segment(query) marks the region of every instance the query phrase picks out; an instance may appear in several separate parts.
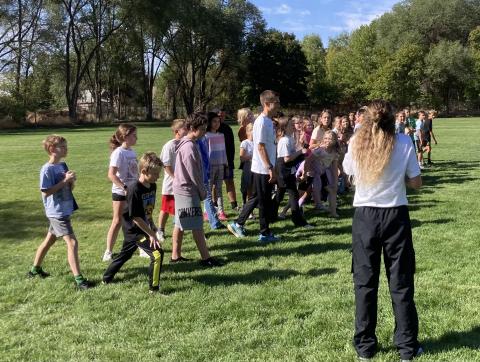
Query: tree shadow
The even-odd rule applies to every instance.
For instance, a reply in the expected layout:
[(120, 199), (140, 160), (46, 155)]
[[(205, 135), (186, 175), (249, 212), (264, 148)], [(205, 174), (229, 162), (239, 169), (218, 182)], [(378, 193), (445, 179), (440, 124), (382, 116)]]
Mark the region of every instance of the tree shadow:
[(422, 174), (423, 185), (422, 190), (424, 194), (424, 190), (430, 188), (436, 188), (441, 187), (442, 184), (458, 184), (476, 181), (477, 178), (471, 176), (471, 171), (480, 169), (480, 162), (462, 161), (436, 161), (434, 167), (426, 169)]
[(443, 224), (447, 224), (453, 222), (455, 222), (455, 219), (449, 218), (442, 218), (444, 219), (428, 220), (422, 220), (422, 221), (414, 219), (411, 219), (411, 222), (412, 228), (420, 227), (420, 226), (428, 224), (434, 224), (438, 225)]
[(427, 353), (431, 352), (435, 353), (446, 352), (457, 349), (464, 348), (473, 349), (477, 350), (480, 349), (480, 326), (477, 326), (467, 331), (451, 332), (445, 334), (439, 338), (435, 339), (428, 339), (423, 342), (425, 349)]
[(269, 269), (260, 269), (244, 274), (233, 274), (229, 275), (219, 274), (204, 274), (196, 276), (182, 276), (177, 279), (191, 279), (203, 284), (211, 286), (216, 286), (220, 285), (225, 286), (240, 284), (259, 284), (264, 283), (270, 280), (284, 280), (298, 276), (317, 277), (330, 274), (333, 274), (337, 272), (337, 268), (323, 268), (321, 269), (313, 269), (303, 273), (290, 269), (279, 269), (275, 270)]

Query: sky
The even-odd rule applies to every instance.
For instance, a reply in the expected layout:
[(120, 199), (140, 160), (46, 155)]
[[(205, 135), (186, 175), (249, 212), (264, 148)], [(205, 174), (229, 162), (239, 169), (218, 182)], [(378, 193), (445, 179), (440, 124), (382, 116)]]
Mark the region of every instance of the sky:
[(269, 28), (273, 28), (285, 32), (294, 33), (299, 40), (302, 40), (305, 35), (312, 34), (319, 34), (325, 47), (328, 46), (329, 38), (333, 38), (343, 32), (350, 32), (362, 25), (367, 24), (384, 13), (390, 11), (394, 5), (401, 0), (277, 0), (249, 0), (260, 9), (266, 21)]

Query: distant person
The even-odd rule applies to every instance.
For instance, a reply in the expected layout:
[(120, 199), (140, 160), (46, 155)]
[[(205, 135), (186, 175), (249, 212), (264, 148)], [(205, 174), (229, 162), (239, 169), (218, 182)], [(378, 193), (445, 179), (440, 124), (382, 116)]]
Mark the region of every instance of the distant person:
[(28, 273), (29, 277), (47, 278), (50, 274), (44, 271), (42, 267), (43, 260), (51, 247), (55, 242), (58, 237), (62, 237), (66, 243), (67, 247), (67, 258), (69, 265), (74, 277), (76, 287), (81, 290), (89, 289), (92, 285), (81, 275), (78, 251), (78, 242), (73, 230), (70, 218), (73, 213), (78, 207), (72, 193), (76, 179), (76, 173), (70, 170), (63, 160), (67, 155), (67, 142), (65, 138), (57, 135), (49, 135), (43, 142), (44, 149), (48, 154), (49, 158), (48, 162), (43, 165), (40, 172), (40, 189), (45, 210), (45, 213), (49, 221), (49, 228), (46, 236), (44, 240), (37, 249), (32, 268)]
[(234, 174), (235, 144), (234, 137), (232, 129), (229, 125), (225, 123), (225, 118), (226, 114), (224, 110), (217, 110), (216, 114), (217, 113), (220, 119), (220, 126), (218, 132), (224, 134), (225, 140), (226, 150), (227, 156), (228, 166), (225, 170), (224, 180), (228, 196), (232, 209), (236, 211), (240, 211), (238, 205), (236, 198), (236, 194), (234, 180)]
[(361, 107), (357, 112), (355, 118), (355, 125), (353, 129), (354, 134), (362, 125), (364, 119), (364, 115), (366, 111), (366, 109), (365, 107)]
[(424, 123), (424, 134), (425, 138), (424, 139), (425, 143), (424, 147), (426, 147), (427, 151), (426, 150), (427, 156), (427, 165), (432, 165), (433, 163), (431, 160), (431, 150), (432, 146), (431, 141), (433, 139), (435, 145), (437, 145), (437, 140), (433, 131), (433, 121), (437, 116), (437, 112), (434, 110), (430, 110), (428, 114), (427, 118)]
[(417, 120), (413, 117), (411, 116), (410, 109), (406, 108), (404, 109), (405, 119), (405, 133), (408, 134), (411, 139), (412, 142), (415, 146), (414, 132), (415, 134), (416, 122)]
[(140, 248), (150, 257), (149, 276), (149, 293), (156, 293), (160, 291), (160, 275), (162, 268), (164, 252), (156, 235), (157, 229), (153, 221), (153, 211), (155, 207), (156, 193), (156, 184), (163, 164), (154, 152), (148, 152), (143, 154), (138, 165), (140, 176), (136, 182), (128, 186), (127, 195), (126, 206), (122, 215), (122, 227), (124, 235), (124, 239), (121, 251), (115, 256), (110, 264), (105, 271), (103, 277), (103, 283), (108, 284), (112, 282), (116, 274), (121, 268), (125, 262), (129, 260), (137, 249)]
[(396, 113), (395, 130), (396, 133), (399, 134), (404, 134), (406, 126), (405, 115), (404, 111), (400, 111)]
[(414, 136), (415, 147), (417, 152), (417, 158), (420, 169), (424, 169), (423, 162), (424, 164), (423, 158), (424, 136), (425, 135), (424, 128), (424, 123), (426, 116), (425, 112), (423, 111), (419, 111), (418, 114), (418, 118), (416, 122)]
[(186, 135), (187, 131), (185, 127), (185, 119), (175, 119), (172, 123), (171, 128), (173, 132), (174, 138), (167, 142), (162, 148), (160, 155), (160, 159), (163, 165), (164, 171), (164, 176), (162, 184), (162, 195), (161, 206), (158, 219), (158, 226), (157, 237), (161, 243), (165, 241), (165, 229), (169, 214), (170, 215), (175, 216), (175, 205), (173, 189), (173, 183), (175, 164), (176, 154), (175, 149), (181, 139)]
[(415, 256), (412, 239), (411, 224), (407, 207), (406, 186), (417, 189), (421, 186), (422, 182), (414, 148), (408, 136), (401, 134), (395, 134), (395, 120), (392, 107), (388, 102), (377, 100), (370, 103), (362, 126), (351, 139), (349, 150), (343, 162), (345, 172), (353, 177), (355, 185), (355, 192), (353, 204), (355, 208), (352, 227), (352, 266), (355, 296), (355, 330), (353, 342), (360, 361), (373, 358), (377, 351), (378, 343), (376, 334), (378, 289), (382, 251), (395, 318), (394, 342), (402, 360), (409, 361), (423, 352), (418, 341), (418, 318), (414, 300), (414, 288)]
[(253, 123), (254, 120), (252, 111), (248, 108), (242, 108), (238, 110), (237, 115), (237, 121), (240, 127), (239, 128), (238, 132), (239, 142), (241, 142), (247, 139), (246, 129), (247, 125)]
[(245, 130), (247, 138), (241, 142), (240, 147), (240, 158), (242, 167), (241, 188), (242, 197), (243, 205), (245, 205), (248, 199), (252, 197), (253, 176), (251, 171), (251, 167), (253, 155), (253, 123), (246, 124)]
[(260, 103), (262, 104), (263, 110), (254, 123), (253, 130), (253, 149), (252, 166), (251, 170), (253, 174), (254, 190), (252, 196), (243, 207), (238, 218), (227, 226), (230, 232), (237, 237), (245, 237), (245, 232), (244, 225), (253, 210), (258, 204), (259, 214), (260, 233), (258, 241), (263, 244), (277, 241), (280, 239), (271, 232), (269, 224), (272, 220), (274, 203), (272, 199), (272, 193), (274, 184), (276, 183), (277, 177), (275, 170), (276, 156), (276, 140), (275, 131), (272, 118), (276, 113), (280, 104), (279, 96), (275, 91), (267, 90), (260, 94)]

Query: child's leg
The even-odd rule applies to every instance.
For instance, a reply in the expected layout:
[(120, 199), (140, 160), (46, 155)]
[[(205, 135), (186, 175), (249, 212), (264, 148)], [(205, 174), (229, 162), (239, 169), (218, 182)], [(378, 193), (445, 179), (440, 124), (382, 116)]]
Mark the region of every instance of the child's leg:
[(125, 206), (125, 201), (112, 201), (112, 208), (113, 212), (112, 221), (107, 236), (107, 240), (106, 251), (112, 252), (115, 243), (119, 233), (121, 226), (121, 214), (123, 210), (124, 204)]
[(162, 210), (161, 210), (159, 214), (158, 223), (158, 225), (159, 229), (163, 231), (165, 228), (168, 218), (168, 213), (167, 213)]
[(204, 231), (203, 229), (198, 229), (196, 230), (192, 230), (193, 237), (195, 241), (197, 247), (200, 253), (202, 261), (207, 259), (211, 257), (210, 256), (206, 243)]
[(78, 252), (78, 242), (74, 234), (70, 234), (68, 235), (64, 235), (63, 238), (65, 241), (67, 245), (67, 256), (69, 265), (72, 272), (74, 276), (77, 276), (81, 274), (80, 270), (80, 266)]
[(338, 215), (336, 211), (337, 201), (337, 193), (338, 185), (335, 183), (334, 178), (330, 169), (326, 169), (326, 174), (328, 181), (328, 188), (327, 186), (328, 193), (329, 211), (331, 216), (338, 217)]
[(175, 225), (172, 234), (172, 253), (171, 258), (172, 260), (176, 260), (181, 257), (181, 250), (184, 232), (184, 231), (179, 228), (179, 227)]
[(223, 170), (223, 166), (218, 166), (217, 172), (215, 173), (215, 177), (214, 181), (217, 199), (216, 198), (218, 208), (218, 212), (224, 212), (223, 199), (223, 194), (222, 190), (223, 178), (224, 171)]
[(42, 265), (44, 259), (51, 246), (55, 243), (56, 239), (56, 236), (54, 235), (49, 231), (46, 236), (44, 240), (37, 249), (33, 265), (34, 267), (38, 267)]
[(286, 185), (286, 190), (289, 196), (289, 203), (291, 210), (291, 218), (293, 223), (297, 226), (305, 226), (307, 223), (300, 209), (299, 204), (299, 196), (297, 188), (296, 181), (294, 175), (290, 175), (285, 181)]
[(108, 283), (108, 282), (112, 281), (116, 273), (118, 272), (125, 262), (129, 260), (137, 249), (138, 248), (136, 242), (131, 240), (130, 241), (124, 240), (122, 248), (120, 252), (113, 260), (107, 268), (103, 276), (103, 280)]
[(150, 257), (149, 276), (149, 290), (158, 290), (160, 285), (159, 281), (163, 263), (164, 253), (163, 249), (151, 249), (149, 240), (145, 239), (137, 243), (138, 247), (142, 249)]

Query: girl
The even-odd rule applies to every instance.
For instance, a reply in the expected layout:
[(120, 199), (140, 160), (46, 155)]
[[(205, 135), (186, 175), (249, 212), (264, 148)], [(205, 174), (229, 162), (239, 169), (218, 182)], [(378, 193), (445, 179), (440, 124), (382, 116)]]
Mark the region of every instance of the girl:
[(209, 188), (212, 194), (217, 196), (217, 212), (219, 220), (226, 222), (227, 218), (224, 212), (223, 205), (222, 185), (226, 167), (228, 167), (224, 134), (218, 132), (220, 125), (220, 119), (217, 113), (209, 112), (207, 116), (208, 119), (207, 130), (205, 137), (208, 147), (210, 170)]
[(243, 204), (244, 206), (246, 202), (251, 196), (252, 192), (252, 188), (253, 176), (251, 172), (251, 163), (253, 155), (253, 123), (246, 124), (245, 131), (248, 139), (243, 140), (240, 145), (240, 157), (242, 168), (241, 189)]
[(307, 223), (299, 206), (299, 197), (295, 175), (296, 164), (303, 159), (308, 149), (304, 147), (297, 151), (295, 146), (295, 142), (293, 137), (294, 129), (293, 119), (289, 119), (286, 117), (281, 117), (277, 119), (277, 172), (278, 178), (277, 180), (278, 188), (276, 196), (276, 206), (274, 210), (274, 214), (278, 214), (278, 207), (283, 199), (285, 192), (289, 193), (289, 204), (292, 211), (291, 219), (296, 226), (307, 227), (313, 227)]
[(325, 110), (321, 112), (319, 119), (319, 123), (317, 127), (313, 130), (310, 142), (310, 149), (313, 149), (318, 147), (322, 141), (323, 137), (323, 136), (326, 131), (331, 129), (332, 117), (331, 111), (329, 110)]
[(112, 205), (113, 213), (112, 222), (107, 235), (106, 249), (103, 256), (103, 261), (110, 261), (112, 258), (112, 251), (118, 235), (121, 225), (121, 214), (125, 206), (127, 186), (134, 183), (138, 180), (138, 166), (135, 152), (131, 147), (135, 145), (137, 141), (137, 130), (136, 126), (128, 124), (120, 124), (110, 140), (110, 147), (111, 153), (108, 173), (108, 177), (112, 182)]
[(403, 111), (399, 111), (396, 115), (395, 128), (395, 132), (397, 133), (404, 134), (405, 132), (405, 114)]
[(238, 131), (239, 142), (240, 141), (241, 142), (247, 139), (246, 128), (246, 126), (254, 121), (253, 115), (252, 111), (248, 108), (243, 108), (238, 110), (237, 115), (237, 120), (240, 127)]
[(295, 143), (296, 150), (297, 149), (302, 149), (301, 138), (303, 131), (303, 120), (300, 116), (296, 115), (292, 117), (292, 121), (294, 125), (294, 129), (293, 136)]
[(424, 352), (418, 343), (418, 318), (414, 300), (415, 253), (413, 248), (411, 226), (407, 205), (406, 186), (417, 189), (421, 187), (422, 182), (414, 148), (409, 137), (403, 134), (395, 134), (395, 120), (392, 107), (387, 101), (375, 100), (368, 106), (363, 124), (352, 139), (349, 150), (343, 164), (346, 173), (352, 176), (356, 187), (353, 205), (355, 209), (352, 226), (352, 267), (355, 295), (355, 323), (354, 346), (360, 359), (372, 358), (377, 350), (377, 338), (375, 333), (377, 318), (377, 301), (380, 266), (382, 251), (395, 317), (395, 328), (394, 341), (402, 360), (410, 360)]
[[(336, 211), (336, 197), (338, 181), (338, 163), (339, 153), (337, 136), (333, 131), (329, 130), (324, 133), (322, 141), (319, 146), (312, 151), (312, 155), (305, 161), (305, 169), (314, 169), (313, 178), (313, 195), (317, 210), (323, 211), (327, 211), (322, 202), (321, 192), (324, 186), (328, 194), (329, 208), (328, 210), (331, 217), (338, 218), (339, 216)], [(303, 205), (305, 194), (299, 204)]]
[(312, 133), (314, 129), (314, 124), (312, 120), (308, 117), (304, 118), (303, 126), (303, 130), (301, 138), (301, 146), (307, 145), (307, 147), (309, 146), (312, 135)]

